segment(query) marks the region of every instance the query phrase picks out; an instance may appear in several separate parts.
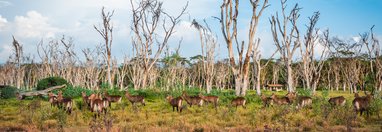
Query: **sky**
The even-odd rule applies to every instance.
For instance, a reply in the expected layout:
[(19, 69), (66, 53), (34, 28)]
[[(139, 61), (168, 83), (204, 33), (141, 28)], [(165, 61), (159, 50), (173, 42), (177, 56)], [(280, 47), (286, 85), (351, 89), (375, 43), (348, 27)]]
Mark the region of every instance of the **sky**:
[[(12, 53), (12, 35), (23, 45), (25, 54), (33, 57), (38, 61), (37, 52), (37, 45), (42, 39), (45, 44), (50, 40), (59, 39), (64, 35), (73, 38), (76, 51), (81, 58), (82, 54), (78, 53), (85, 48), (94, 48), (103, 42), (101, 37), (93, 28), (94, 25), (98, 26), (101, 21), (100, 15), (102, 7), (105, 7), (107, 11), (115, 11), (112, 21), (114, 28), (114, 38), (112, 48), (112, 55), (121, 63), (124, 56), (131, 56), (131, 33), (130, 29), (131, 23), (131, 6), (129, 0), (38, 0), (0, 0), (0, 63), (4, 63)], [(374, 32), (382, 42), (382, 0), (288, 0), (287, 10), (297, 3), (302, 8), (298, 24), (302, 33), (306, 30), (305, 26), (308, 21), (308, 17), (318, 10), (321, 14), (319, 22), (318, 20), (317, 28), (324, 29), (329, 29), (331, 36), (337, 36), (341, 38), (348, 39), (355, 38), (361, 33), (367, 32), (373, 24), (375, 25)], [(181, 45), (180, 52), (182, 56), (189, 57), (201, 54), (198, 31), (190, 26), (193, 19), (202, 22), (204, 18), (207, 21), (218, 38), (217, 59), (227, 58), (227, 48), (220, 29), (220, 25), (218, 21), (211, 16), (220, 16), (220, 6), (223, 0), (163, 0), (164, 4), (164, 10), (170, 14), (174, 15), (180, 12), (182, 6), (188, 2), (187, 14), (183, 16), (181, 22), (177, 26), (173, 35), (169, 43), (171, 49), (175, 49), (179, 41), (183, 40)], [(269, 18), (281, 10), (280, 0), (269, 0), (270, 5), (264, 12), (263, 16), (261, 16), (257, 32), (255, 36), (262, 39), (260, 46), (262, 56), (266, 58), (270, 56), (275, 50), (269, 23)], [(238, 24), (239, 40), (247, 41), (248, 31), (248, 27), (251, 15), (251, 8), (247, 0), (240, 0), (240, 7)]]

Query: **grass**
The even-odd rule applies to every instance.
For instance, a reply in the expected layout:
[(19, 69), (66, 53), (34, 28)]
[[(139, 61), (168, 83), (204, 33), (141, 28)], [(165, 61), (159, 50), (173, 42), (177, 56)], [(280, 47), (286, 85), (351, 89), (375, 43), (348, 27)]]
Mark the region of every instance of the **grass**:
[[(355, 97), (347, 92), (330, 92), (326, 98), (343, 95), (347, 100), (347, 104), (345, 107), (333, 108), (329, 107), (327, 100), (323, 98), (322, 92), (318, 92), (314, 98), (314, 103), (311, 109), (307, 108), (298, 110), (293, 106), (275, 106), (267, 108), (263, 108), (259, 97), (255, 95), (255, 91), (249, 91), (246, 97), (248, 104), (246, 109), (240, 107), (237, 109), (229, 106), (230, 99), (233, 99), (232, 91), (224, 91), (216, 93), (221, 98), (217, 112), (212, 105), (197, 107), (199, 106), (188, 107), (181, 113), (173, 112), (171, 107), (166, 101), (163, 93), (157, 94), (162, 96), (156, 96), (152, 93), (147, 94), (146, 106), (139, 105), (135, 109), (125, 98), (120, 104), (112, 104), (111, 110), (106, 114), (97, 119), (93, 119), (93, 114), (85, 108), (81, 108), (82, 102), (80, 98), (75, 99), (76, 104), (72, 114), (68, 115), (62, 110), (50, 106), (47, 100), (39, 98), (21, 101), (13, 99), (0, 100), (0, 131), (9, 130), (52, 131), (75, 131), (104, 130), (108, 129), (112, 131), (213, 131), (217, 130), (222, 131), (248, 131), (269, 129), (287, 131), (344, 131), (349, 129), (363, 131), (374, 131), (381, 130), (382, 126), (382, 120), (375, 114), (368, 118), (365, 116), (356, 116), (352, 110), (351, 101)], [(264, 91), (268, 97), (273, 92)], [(285, 92), (277, 92), (278, 95), (285, 95)]]

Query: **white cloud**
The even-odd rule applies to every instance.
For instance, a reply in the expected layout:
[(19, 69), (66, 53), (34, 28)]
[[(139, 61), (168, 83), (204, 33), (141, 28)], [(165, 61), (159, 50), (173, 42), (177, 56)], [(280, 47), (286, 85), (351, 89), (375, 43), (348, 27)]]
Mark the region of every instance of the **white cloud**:
[(7, 22), (8, 23), (6, 18), (3, 18), (0, 14), (0, 32), (3, 31), (6, 26)]
[(17, 16), (15, 17), (16, 35), (19, 36), (30, 38), (43, 37), (50, 38), (55, 37), (56, 33), (60, 32), (60, 29), (55, 27), (54, 27), (47, 22), (49, 22), (49, 18), (44, 16), (38, 12), (36, 11), (28, 11), (26, 16)]
[(11, 46), (6, 44), (2, 44), (0, 50), (0, 62), (6, 62), (6, 61), (9, 57), (10, 56), (12, 51), (12, 47)]
[(356, 37), (352, 37), (352, 40), (358, 43), (359, 41), (360, 43), (361, 37), (359, 36), (354, 36)]

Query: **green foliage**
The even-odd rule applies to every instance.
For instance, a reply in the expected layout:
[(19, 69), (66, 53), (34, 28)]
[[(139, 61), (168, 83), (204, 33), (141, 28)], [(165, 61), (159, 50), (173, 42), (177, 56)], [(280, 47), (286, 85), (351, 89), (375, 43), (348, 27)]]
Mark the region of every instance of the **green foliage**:
[(69, 86), (67, 88), (63, 89), (62, 88), (63, 94), (64, 97), (75, 98), (80, 97), (82, 96), (82, 92), (86, 92), (88, 96), (91, 92), (92, 93), (94, 92), (88, 89), (85, 89), (81, 87), (77, 87)]
[(328, 99), (329, 97), (329, 90), (327, 89), (323, 89), (322, 92), (322, 96), (324, 99)]
[(369, 112), (373, 114), (379, 114), (382, 109), (382, 99), (380, 95), (380, 93), (379, 95), (378, 93), (374, 95), (374, 99), (372, 100), (370, 105)]
[(297, 89), (298, 95), (303, 96), (311, 96), (312, 94), (312, 90), (310, 89)]
[(66, 80), (61, 77), (49, 77), (45, 78), (41, 80), (38, 81), (37, 86), (37, 90), (43, 90), (50, 87), (55, 86), (57, 86), (65, 84), (68, 86), (69, 86), (69, 84)]
[(101, 82), (100, 89), (102, 90), (106, 90), (111, 88), (111, 85), (108, 83), (104, 83), (106, 82), (102, 83)]
[(2, 88), (0, 88), (0, 98), (3, 99), (7, 99), (15, 97), (16, 92), (18, 92), (18, 89), (16, 87), (10, 86), (6, 86)]

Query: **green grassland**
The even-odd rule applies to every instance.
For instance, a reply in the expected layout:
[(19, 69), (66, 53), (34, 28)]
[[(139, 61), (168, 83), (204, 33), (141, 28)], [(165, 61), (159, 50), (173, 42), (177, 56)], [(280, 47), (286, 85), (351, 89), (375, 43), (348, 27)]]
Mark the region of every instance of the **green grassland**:
[[(81, 97), (75, 98), (75, 102), (74, 111), (69, 115), (62, 110), (51, 106), (46, 98), (36, 98), (23, 100), (9, 99), (4, 99), (0, 100), (0, 131), (11, 130), (46, 131), (80, 131), (99, 130), (104, 131), (108, 130), (115, 131), (216, 131), (262, 131), (266, 129), (285, 131), (345, 131), (349, 130), (364, 131), (378, 131), (382, 130), (382, 120), (379, 116), (381, 111), (381, 100), (379, 95), (373, 102), (372, 116), (368, 117), (364, 116), (355, 115), (351, 103), (354, 98), (352, 93), (338, 91), (319, 91), (313, 98), (313, 103), (312, 108), (296, 109), (295, 105), (287, 106), (272, 106), (268, 108), (264, 108), (259, 97), (255, 95), (255, 91), (249, 91), (246, 98), (248, 102), (246, 110), (242, 107), (236, 108), (230, 107), (229, 103), (231, 99), (235, 97), (232, 91), (214, 91), (213, 94), (219, 96), (220, 100), (218, 109), (216, 110), (210, 105), (200, 107), (196, 106), (191, 107), (187, 106), (182, 113), (173, 112), (171, 107), (165, 99), (166, 95), (171, 94), (174, 96), (179, 96), (181, 92), (173, 92), (169, 93), (152, 91), (150, 92), (141, 92), (146, 98), (146, 106), (138, 105), (134, 108), (124, 97), (121, 103), (112, 105), (108, 112), (97, 119), (93, 118), (94, 114), (84, 107)], [(342, 95), (347, 99), (347, 105), (343, 107), (331, 107), (327, 101), (329, 97), (339, 96)], [(273, 92), (267, 91), (263, 91), (265, 95), (269, 96)], [(279, 95), (285, 95), (287, 92), (274, 92)], [(198, 94), (195, 92), (190, 95)]]

